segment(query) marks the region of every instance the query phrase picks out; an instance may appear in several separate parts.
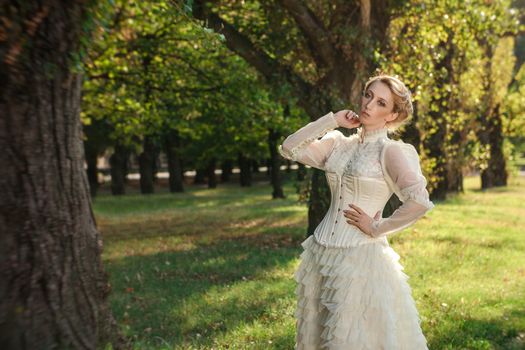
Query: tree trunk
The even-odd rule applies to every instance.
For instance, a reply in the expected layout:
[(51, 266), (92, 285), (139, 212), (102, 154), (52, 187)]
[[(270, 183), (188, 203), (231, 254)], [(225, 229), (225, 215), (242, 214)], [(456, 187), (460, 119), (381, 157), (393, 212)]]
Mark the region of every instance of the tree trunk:
[(221, 176), (221, 182), (229, 182), (232, 172), (233, 168), (233, 164), (232, 160), (224, 160), (221, 164), (221, 171), (222, 169)]
[(490, 156), (488, 160), (487, 167), (481, 171), (481, 185), (482, 189), (486, 189), (497, 186), (507, 186), (507, 181), (508, 173), (506, 169), (506, 163), (503, 151), (503, 137), (502, 122), (500, 114), (500, 105), (498, 104), (492, 111), (492, 115), (483, 119), (482, 124), (482, 130), (479, 134), (478, 137), (482, 146), (489, 148)]
[(123, 180), (126, 185), (130, 182), (128, 176), (132, 167), (132, 161), (131, 157), (135, 154), (133, 152), (127, 148), (126, 147), (123, 151), (122, 156), (122, 164)]
[(238, 161), (240, 169), (240, 185), (243, 187), (247, 187), (251, 186), (252, 176), (251, 172), (250, 159), (245, 157), (242, 153), (239, 153)]
[(182, 179), (183, 184), (185, 179), (185, 173), (184, 175), (185, 170), (184, 170), (185, 168), (184, 159), (180, 158), (179, 160), (180, 164), (180, 175)]
[(496, 108), (495, 113), (491, 119), (491, 127), (489, 135), (491, 155), (489, 161), (489, 169), (492, 169), (494, 178), (493, 181), (494, 186), (507, 186), (508, 173), (506, 167), (506, 162), (503, 150), (504, 137), (503, 133), (502, 120), (500, 112), (500, 104)]
[(158, 173), (161, 169), (160, 154), (161, 153), (159, 147), (155, 146), (153, 150), (153, 154), (152, 173), (152, 180), (154, 184), (158, 184)]
[(438, 112), (431, 111), (429, 113), (431, 121), (434, 125), (433, 131), (429, 132), (428, 136), (424, 140), (425, 147), (428, 151), (429, 157), (435, 159), (435, 165), (432, 171), (438, 179), (433, 190), (431, 192), (429, 197), (433, 200), (442, 200), (446, 199), (447, 189), (448, 189), (447, 166), (443, 142), (445, 138), (445, 124), (446, 122), (442, 114)]
[[(463, 107), (462, 97), (455, 93), (448, 94), (449, 100), (447, 106), (448, 108), (449, 120), (447, 124), (447, 133), (449, 136), (445, 142), (447, 145), (446, 149), (447, 169), (447, 193), (460, 193), (464, 192), (463, 181), (463, 170), (467, 162), (465, 152), (468, 141), (468, 136), (473, 124), (470, 119), (465, 119), (460, 112)], [(460, 78), (469, 68), (465, 53), (461, 50), (459, 50), (452, 40), (451, 47), (454, 57), (455, 64), (449, 66), (449, 86), (460, 86)]]
[(124, 146), (123, 146), (117, 142), (114, 147), (114, 153), (110, 157), (109, 161), (110, 165), (111, 185), (111, 191), (113, 195), (121, 195), (125, 194), (126, 171), (127, 167), (127, 157), (128, 153)]
[(271, 178), (272, 159), (270, 158), (266, 158), (265, 161), (266, 166), (266, 170), (265, 175), (270, 178)]
[(287, 159), (285, 162), (286, 165), (285, 172), (289, 174), (290, 172), (291, 174), (292, 168), (291, 170), (292, 163), (291, 161)]
[[(470, 128), (464, 123), (460, 126), (455, 123), (454, 117), (459, 118), (459, 117), (455, 112), (451, 112), (453, 117), (449, 126), (451, 137), (448, 145), (447, 160), (447, 193), (464, 193), (463, 179), (464, 181), (463, 170), (465, 160), (465, 156), (464, 152), (466, 143), (468, 142), (467, 137)], [(454, 109), (455, 110), (461, 106), (457, 105)]]
[(87, 170), (87, 175), (90, 186), (91, 197), (95, 197), (99, 188), (98, 177), (97, 158), (104, 153), (105, 150), (111, 143), (109, 136), (110, 130), (108, 126), (108, 123), (102, 120), (94, 118), (88, 125), (83, 125), (84, 152), (86, 156)]
[(217, 159), (213, 158), (209, 161), (207, 169), (208, 184), (208, 188), (216, 188), (217, 186), (217, 181), (215, 172), (216, 166), (216, 160)]
[[(413, 101), (413, 108), (412, 121), (406, 125), (405, 130), (402, 135), (401, 138), (404, 142), (412, 144), (416, 149), (418, 153), (421, 153), (421, 135), (419, 130), (416, 125), (418, 124), (419, 115), (418, 108), (418, 101)], [(415, 91), (415, 87), (410, 90)]]
[(296, 180), (299, 181), (304, 181), (307, 173), (307, 170), (304, 164), (298, 163), (298, 167), (296, 175)]
[(83, 1), (52, 1), (36, 2), (6, 1), (0, 7), (4, 19), (3, 32), (0, 42), (0, 77), (3, 82), (0, 91), (0, 162), (2, 166), (0, 170), (0, 226), (2, 230), (0, 248), (0, 349), (88, 349), (105, 348), (113, 332), (117, 329), (107, 301), (110, 286), (101, 261), (102, 240), (92, 211), (87, 177), (84, 168), (84, 156), (81, 132), (80, 107), (81, 76), (71, 71), (73, 54), (77, 52), (86, 14)]
[(142, 194), (149, 194), (154, 193), (154, 185), (153, 178), (154, 170), (155, 153), (154, 146), (151, 137), (147, 136), (144, 139), (143, 148), (143, 152), (139, 156), (140, 187)]
[(98, 157), (98, 153), (95, 149), (88, 147), (84, 147), (86, 157), (87, 169), (86, 171), (90, 190), (91, 197), (95, 197), (99, 186), (98, 179), (98, 168), (97, 163)]
[(195, 173), (194, 184), (204, 184), (206, 183), (205, 179), (206, 175), (206, 169), (203, 169), (199, 167), (195, 169)]
[(168, 164), (169, 180), (169, 184), (170, 192), (184, 192), (183, 183), (183, 176), (182, 166), (179, 155), (180, 139), (177, 130), (171, 130), (166, 137), (165, 145)]
[(326, 213), (330, 203), (330, 197), (329, 188), (324, 172), (316, 168), (311, 168), (312, 173), (311, 182), (311, 187), (308, 210), (308, 221), (307, 236), (312, 235)]
[(463, 181), (464, 179), (462, 169), (460, 165), (455, 159), (450, 159), (447, 165), (447, 186), (448, 184), (447, 192), (452, 193), (464, 193)]
[(252, 168), (252, 172), (256, 174), (257, 173), (259, 173), (259, 162), (257, 160), (253, 159), (251, 162)]
[(280, 171), (281, 157), (278, 151), (278, 144), (280, 133), (271, 128), (270, 127), (268, 135), (268, 144), (270, 153), (271, 161), (270, 165), (271, 169), (271, 182), (273, 190), (272, 195), (272, 199), (281, 198), (285, 198), (282, 185), (281, 173)]
[(479, 45), (484, 49), (487, 60), (485, 66), (485, 89), (486, 93), (484, 97), (483, 109), (479, 115), (478, 119), (479, 125), (477, 134), (482, 150), (488, 149), (489, 153), (489, 158), (484, 168), (481, 169), (481, 188), (484, 190), (496, 186), (506, 186), (508, 174), (506, 168), (506, 164), (503, 151), (503, 134), (500, 107), (500, 103), (494, 100), (494, 84), (492, 80), (492, 62), (495, 48), (484, 37), (478, 40)]
[[(449, 94), (442, 93), (439, 97), (432, 96), (431, 105), (436, 106), (437, 110), (432, 109), (428, 112), (430, 117), (424, 121), (431, 124), (431, 127), (426, 128), (429, 132), (427, 136), (423, 141), (426, 150), (428, 150), (428, 156), (435, 160), (435, 165), (432, 170), (437, 179), (435, 186), (429, 195), (432, 200), (445, 200), (448, 188), (447, 165), (445, 148), (446, 132), (446, 128), (447, 122), (445, 116), (446, 111), (445, 106), (450, 99)], [(440, 42), (439, 46), (446, 49), (446, 55), (435, 64), (435, 70), (438, 72), (445, 70), (452, 73), (452, 66), (453, 50), (451, 49), (452, 41), (452, 37), (450, 34), (447, 42)], [(443, 86), (448, 83), (449, 76), (438, 75), (436, 79), (436, 85)]]

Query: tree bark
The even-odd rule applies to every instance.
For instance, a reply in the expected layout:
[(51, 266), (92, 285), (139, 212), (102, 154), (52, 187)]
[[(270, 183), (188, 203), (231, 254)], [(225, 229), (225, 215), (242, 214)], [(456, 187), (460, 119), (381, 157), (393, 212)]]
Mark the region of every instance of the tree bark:
[(166, 135), (166, 140), (165, 145), (168, 164), (169, 180), (169, 184), (170, 192), (174, 193), (177, 192), (184, 192), (182, 164), (181, 164), (179, 152), (180, 143), (180, 139), (177, 130), (173, 130)]
[[(87, 178), (84, 168), (84, 156), (79, 111), (82, 78), (70, 69), (73, 65), (71, 58), (78, 49), (86, 12), (84, 1), (52, 1), (36, 2), (7, 1), (1, 4), (2, 30), (0, 41), (0, 78), (3, 83), (0, 92), (0, 147), (2, 147), (0, 177), (0, 226), (2, 230), (0, 248), (0, 349), (89, 349), (104, 348), (117, 329), (107, 299), (110, 288), (101, 260), (102, 240), (92, 211)], [(123, 343), (115, 342), (114, 347), (119, 348)]]
[(272, 196), (273, 199), (280, 198), (285, 198), (282, 185), (281, 173), (280, 168), (281, 161), (281, 157), (278, 151), (278, 144), (280, 133), (270, 127), (268, 135), (268, 143), (270, 154), (271, 159), (270, 166), (271, 172)]

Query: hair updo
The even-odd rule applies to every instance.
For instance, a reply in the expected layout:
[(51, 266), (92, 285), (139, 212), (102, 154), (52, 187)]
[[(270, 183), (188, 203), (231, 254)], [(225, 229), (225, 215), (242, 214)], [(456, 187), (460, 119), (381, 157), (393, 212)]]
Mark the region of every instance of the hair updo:
[(395, 77), (387, 74), (380, 73), (379, 75), (371, 77), (366, 83), (363, 91), (366, 92), (371, 84), (376, 81), (379, 81), (387, 85), (392, 93), (394, 101), (393, 113), (398, 113), (398, 117), (396, 119), (386, 123), (386, 127), (391, 130), (394, 131), (403, 125), (408, 123), (410, 121), (413, 111), (413, 107), (411, 93), (402, 81)]

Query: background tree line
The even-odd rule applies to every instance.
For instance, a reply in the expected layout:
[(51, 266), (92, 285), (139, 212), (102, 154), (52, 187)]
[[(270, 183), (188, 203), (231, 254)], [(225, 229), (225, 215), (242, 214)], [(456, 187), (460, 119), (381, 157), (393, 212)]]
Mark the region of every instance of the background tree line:
[[(101, 26), (86, 66), (87, 79), (84, 84), (83, 114), (87, 133), (86, 148), (92, 193), (96, 192), (95, 157), (111, 146), (112, 190), (115, 195), (124, 193), (125, 160), (133, 151), (139, 159), (142, 193), (152, 193), (156, 158), (161, 150), (168, 156), (171, 191), (182, 191), (182, 172), (196, 168), (196, 182), (208, 181), (209, 187), (216, 187), (215, 168), (222, 168), (222, 180), (227, 182), (233, 166), (240, 167), (240, 185), (250, 185), (251, 163), (268, 165), (275, 198), (283, 196), (279, 171), (280, 159), (276, 149), (282, 138), (306, 123), (330, 111), (345, 108), (356, 109), (365, 79), (378, 70), (400, 76), (413, 92), (415, 106), (414, 121), (397, 135), (416, 146), (421, 156), (432, 200), (443, 200), (448, 193), (463, 192), (463, 173), (473, 170), (480, 172), (482, 187), (505, 186), (512, 161), (523, 153), (524, 110), (521, 27), (522, 3), (507, 1), (421, 1), (377, 2), (361, 1), (359, 6), (349, 2), (259, 1), (241, 4), (233, 1), (177, 3), (173, 2), (140, 3), (116, 2), (115, 10), (104, 16), (107, 26)], [(328, 191), (322, 172), (313, 169), (301, 186), (309, 205), (309, 233), (313, 232), (328, 206)], [(389, 215), (399, 203), (394, 195), (384, 215)], [(305, 178), (302, 166), (298, 179)], [(107, 141), (100, 141), (101, 129)]]

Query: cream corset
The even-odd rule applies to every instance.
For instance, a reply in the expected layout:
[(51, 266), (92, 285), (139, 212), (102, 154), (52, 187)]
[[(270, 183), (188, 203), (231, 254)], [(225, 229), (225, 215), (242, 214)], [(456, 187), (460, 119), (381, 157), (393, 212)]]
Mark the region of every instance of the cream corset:
[(365, 234), (357, 227), (347, 222), (342, 211), (350, 209), (349, 204), (354, 204), (363, 209), (371, 218), (379, 211), (382, 215), (382, 211), (392, 193), (386, 182), (382, 179), (377, 178), (348, 175), (339, 176), (338, 174), (331, 172), (326, 172), (326, 176), (331, 190), (331, 201), (330, 206), (325, 216), (314, 232), (314, 234), (319, 243), (327, 246), (338, 247), (346, 247), (378, 242), (387, 243), (386, 237), (372, 238)]

